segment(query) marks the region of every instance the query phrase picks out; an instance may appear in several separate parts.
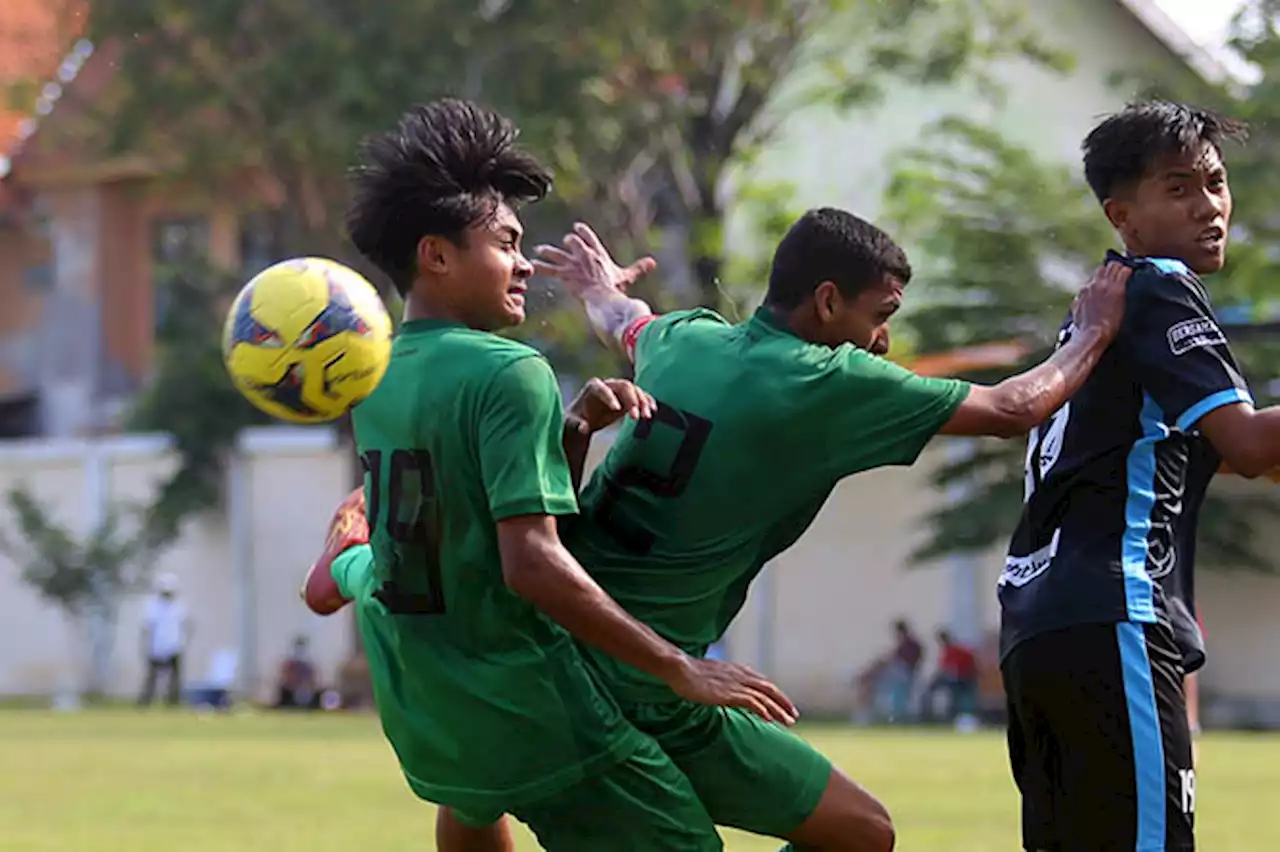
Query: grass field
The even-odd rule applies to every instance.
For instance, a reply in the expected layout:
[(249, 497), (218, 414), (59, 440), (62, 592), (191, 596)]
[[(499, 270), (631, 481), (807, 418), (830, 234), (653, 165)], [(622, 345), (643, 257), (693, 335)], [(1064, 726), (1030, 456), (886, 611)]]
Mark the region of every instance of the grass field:
[[(264, 714), (205, 717), (166, 712), (96, 711), (70, 715), (0, 710), (0, 850), (31, 852), (172, 852), (313, 852), (365, 850), (419, 852), (432, 849), (432, 810), (408, 794), (373, 717), (329, 715), (288, 716)], [(999, 852), (1018, 849), (1015, 795), (1005, 767), (1002, 740), (994, 733), (963, 736), (942, 732), (891, 732), (815, 726), (803, 732), (847, 770), (883, 798), (896, 818), (903, 852)], [(1250, 852), (1280, 848), (1280, 809), (1275, 806), (1275, 790), (1280, 789), (1280, 738), (1260, 735), (1209, 735), (1203, 740), (1199, 778), (1200, 846), (1209, 852)], [(779, 842), (726, 831), (728, 850), (777, 850)], [(521, 852), (538, 848), (523, 834)]]

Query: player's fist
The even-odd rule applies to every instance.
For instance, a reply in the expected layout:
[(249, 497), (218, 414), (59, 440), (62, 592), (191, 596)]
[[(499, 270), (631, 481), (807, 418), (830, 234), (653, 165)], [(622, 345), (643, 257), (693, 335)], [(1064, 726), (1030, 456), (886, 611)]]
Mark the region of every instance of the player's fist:
[(347, 603), (331, 573), (332, 564), (339, 555), (348, 548), (369, 542), (369, 529), (363, 488), (357, 488), (350, 493), (337, 508), (329, 523), (324, 549), (320, 557), (308, 571), (300, 592), (303, 603), (316, 614), (329, 615), (339, 610)]
[(626, 415), (638, 420), (651, 418), (658, 405), (650, 395), (631, 382), (621, 379), (605, 379), (593, 378), (587, 382), (566, 411), (566, 422), (582, 434), (591, 434), (607, 427)]
[(300, 592), (300, 596), (307, 607), (314, 613), (320, 615), (329, 615), (338, 611), (348, 602), (333, 579), (328, 566), (315, 563), (309, 569)]
[(788, 697), (775, 685), (758, 673), (748, 667), (732, 663), (688, 657), (686, 662), (667, 682), (674, 692), (686, 699), (708, 705), (738, 707), (749, 711), (768, 721), (790, 726), (798, 719), (798, 710)]

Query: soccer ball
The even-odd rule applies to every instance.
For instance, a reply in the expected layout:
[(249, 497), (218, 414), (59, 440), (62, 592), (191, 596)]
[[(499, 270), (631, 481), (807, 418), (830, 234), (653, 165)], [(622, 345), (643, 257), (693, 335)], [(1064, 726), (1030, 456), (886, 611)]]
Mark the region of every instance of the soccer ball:
[(282, 261), (261, 272), (245, 285), (232, 305), (224, 327), (223, 352), (226, 366), (238, 390), (256, 407), (277, 418), (298, 423), (318, 423), (336, 419), (368, 396), (377, 386), (388, 366), (390, 355), (391, 319), (375, 288), (358, 272), (329, 259), (309, 257)]

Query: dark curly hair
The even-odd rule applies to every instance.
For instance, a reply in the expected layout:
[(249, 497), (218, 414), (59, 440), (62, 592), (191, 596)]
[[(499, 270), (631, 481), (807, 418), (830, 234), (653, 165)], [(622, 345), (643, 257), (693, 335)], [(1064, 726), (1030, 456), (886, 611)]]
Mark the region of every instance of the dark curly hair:
[(509, 119), (472, 102), (443, 98), (413, 108), (402, 117), (394, 130), (372, 136), (362, 145), (360, 161), (352, 171), (354, 198), (346, 218), (348, 233), (357, 250), (389, 277), (402, 297), (407, 294), (416, 273), (416, 251), (423, 236), (443, 236), (461, 245), (467, 229), (487, 221), (503, 203), (513, 206), (538, 201), (551, 190), (550, 171), (516, 144), (518, 131)]

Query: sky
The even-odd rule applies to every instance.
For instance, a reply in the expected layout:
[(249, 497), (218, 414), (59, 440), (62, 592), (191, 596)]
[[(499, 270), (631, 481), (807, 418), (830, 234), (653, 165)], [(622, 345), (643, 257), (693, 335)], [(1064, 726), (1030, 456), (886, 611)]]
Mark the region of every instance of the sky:
[(1221, 44), (1231, 18), (1243, 4), (1244, 0), (1156, 0), (1156, 4), (1198, 42), (1207, 47), (1216, 47)]

